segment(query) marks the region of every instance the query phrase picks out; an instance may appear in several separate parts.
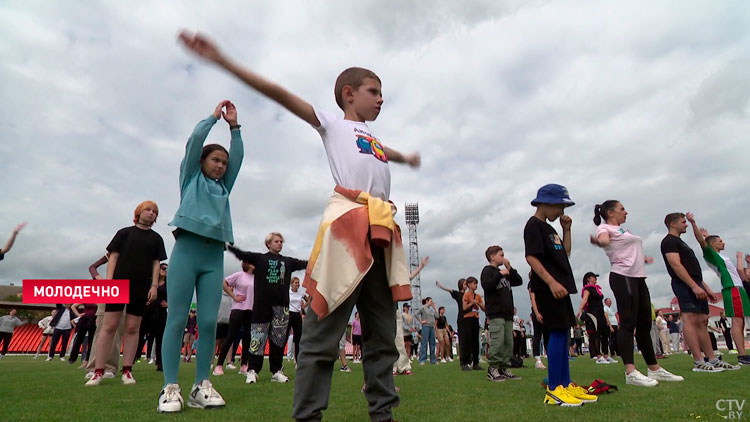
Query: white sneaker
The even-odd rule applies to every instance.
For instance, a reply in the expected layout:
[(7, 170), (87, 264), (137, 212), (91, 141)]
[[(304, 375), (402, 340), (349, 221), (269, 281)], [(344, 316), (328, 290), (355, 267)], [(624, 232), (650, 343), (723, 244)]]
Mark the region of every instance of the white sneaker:
[(158, 401), (157, 411), (160, 413), (167, 413), (180, 412), (183, 407), (183, 399), (181, 395), (181, 390), (179, 384), (167, 384), (165, 388), (160, 393)]
[(450, 357), (448, 359), (449, 362), (453, 362), (454, 359)]
[(66, 358), (65, 357), (61, 357), (60, 360), (62, 361), (66, 361)]
[(105, 371), (103, 375), (103, 378), (110, 379), (115, 378), (115, 373), (112, 371)]
[(148, 364), (154, 364), (155, 360), (153, 359), (149, 359)]
[(232, 370), (236, 369), (236, 367), (233, 363), (230, 363), (226, 364), (226, 366), (227, 368)]
[(224, 375), (223, 367), (221, 365), (217, 365), (214, 369), (212, 373), (212, 375), (216, 376), (220, 376)]
[(89, 372), (88, 371), (85, 375), (85, 379), (91, 379), (94, 375), (95, 372), (93, 371)]
[(447, 363), (447, 360), (445, 359), (443, 359), (439, 362), (443, 363)]
[(541, 360), (537, 360), (535, 364), (535, 369), (539, 369), (542, 370), (547, 369), (546, 367)]
[(35, 354), (33, 358), (34, 359), (36, 359), (40, 356), (37, 354)]
[(256, 383), (257, 381), (257, 375), (255, 371), (253, 370), (249, 370), (247, 373), (245, 384)]
[(728, 354), (733, 355), (739, 354), (738, 353), (738, 351), (733, 349), (734, 350), (730, 350), (729, 349)]
[(610, 363), (618, 363), (618, 361), (614, 359), (610, 356), (606, 358), (609, 364)]
[(51, 361), (52, 359), (52, 357), (48, 357), (44, 360), (47, 361)]
[(727, 362), (720, 360), (716, 359), (715, 361), (709, 363), (716, 368), (722, 369), (725, 370), (738, 370), (742, 367), (739, 365), (733, 365)]
[(610, 364), (610, 362), (606, 359), (602, 357), (600, 357), (596, 360), (596, 364)]
[(647, 373), (649, 378), (659, 381), (684, 381), (684, 377), (673, 374), (661, 367), (655, 371), (648, 369)]
[(284, 373), (280, 370), (272, 375), (271, 380), (273, 382), (285, 383), (288, 382), (289, 378), (283, 374)]
[(131, 372), (127, 371), (122, 374), (121, 379), (123, 384), (127, 385), (131, 385), (136, 383), (136, 381), (133, 377)]
[(85, 386), (98, 386), (102, 381), (103, 377), (100, 375), (95, 373), (85, 384)]
[(649, 377), (645, 376), (637, 370), (633, 370), (630, 374), (626, 374), (625, 379), (626, 377), (626, 384), (631, 385), (647, 387), (653, 387), (658, 385), (658, 381)]
[(238, 374), (243, 375), (247, 375), (248, 369), (248, 365), (242, 365), (240, 368), (239, 372), (238, 370)]
[(194, 408), (217, 408), (225, 406), (226, 403), (219, 393), (214, 389), (211, 383), (208, 379), (204, 379), (201, 383), (193, 387), (188, 399), (188, 406)]

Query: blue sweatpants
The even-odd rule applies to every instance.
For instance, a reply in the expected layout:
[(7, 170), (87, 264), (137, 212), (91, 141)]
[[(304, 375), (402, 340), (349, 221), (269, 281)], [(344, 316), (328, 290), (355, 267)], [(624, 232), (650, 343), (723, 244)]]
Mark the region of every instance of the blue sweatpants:
[(568, 332), (563, 330), (551, 331), (549, 334), (549, 339), (547, 351), (548, 355), (548, 385), (550, 390), (554, 390), (559, 385), (566, 387), (571, 383), (570, 375), (568, 353)]
[(220, 304), (223, 279), (223, 261), (224, 243), (185, 231), (180, 232), (170, 258), (167, 276), (167, 291), (168, 313), (162, 344), (162, 359), (165, 384), (177, 383), (180, 359), (180, 349), (194, 290), (197, 298), (197, 323), (199, 340), (196, 352), (196, 384), (209, 377), (210, 367), (214, 352), (218, 310)]

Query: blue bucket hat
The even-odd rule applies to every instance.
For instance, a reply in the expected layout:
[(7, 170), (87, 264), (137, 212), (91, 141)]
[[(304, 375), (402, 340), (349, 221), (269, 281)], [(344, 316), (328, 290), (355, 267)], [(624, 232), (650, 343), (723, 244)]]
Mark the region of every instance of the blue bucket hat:
[(531, 201), (531, 205), (534, 206), (541, 204), (549, 204), (551, 205), (562, 204), (566, 206), (571, 206), (576, 204), (570, 198), (567, 188), (558, 184), (548, 184), (543, 186), (538, 190), (537, 197)]

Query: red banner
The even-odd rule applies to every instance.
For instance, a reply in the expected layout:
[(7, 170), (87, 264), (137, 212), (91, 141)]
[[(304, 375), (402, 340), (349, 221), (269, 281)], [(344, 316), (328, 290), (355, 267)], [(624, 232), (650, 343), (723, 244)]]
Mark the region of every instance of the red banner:
[(129, 303), (129, 280), (47, 280), (23, 280), (22, 296), (23, 302), (27, 304), (72, 303)]

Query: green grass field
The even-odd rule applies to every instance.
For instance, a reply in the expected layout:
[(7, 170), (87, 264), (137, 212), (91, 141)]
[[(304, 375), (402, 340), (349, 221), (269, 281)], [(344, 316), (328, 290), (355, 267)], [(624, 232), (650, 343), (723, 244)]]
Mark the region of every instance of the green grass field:
[[(724, 420), (728, 413), (717, 410), (716, 401), (722, 399), (750, 399), (750, 368), (716, 374), (691, 373), (692, 359), (683, 354), (659, 361), (665, 368), (686, 378), (682, 383), (662, 383), (654, 388), (625, 386), (622, 363), (598, 366), (589, 358), (579, 358), (570, 363), (574, 382), (587, 384), (597, 377), (619, 387), (619, 392), (601, 396), (599, 402), (578, 408), (563, 408), (542, 405), (544, 391), (540, 384), (547, 372), (533, 369), (533, 360), (526, 360), (526, 367), (514, 370), (523, 380), (492, 383), (486, 380), (486, 371), (461, 372), (456, 362), (432, 366), (414, 366), (414, 375), (396, 377), (396, 385), (400, 387), (401, 405), (394, 410), (394, 417), (400, 421), (529, 421), (533, 420), (620, 421)], [(162, 375), (154, 370), (154, 366), (141, 362), (134, 367), (135, 385), (123, 386), (118, 378), (105, 380), (100, 387), (84, 387), (84, 372), (56, 358), (50, 362), (24, 357), (8, 356), (0, 362), (0, 421), (188, 421), (290, 421), (294, 374), (294, 369), (285, 369), (291, 380), (286, 384), (271, 383), (266, 361), (258, 384), (246, 385), (243, 377), (228, 369), (226, 375), (212, 378), (212, 382), (228, 403), (224, 409), (206, 410), (186, 408), (179, 414), (160, 414), (156, 412), (157, 397), (163, 382)], [(340, 373), (336, 364), (329, 407), (323, 416), (330, 421), (368, 421), (367, 404), (361, 389), (363, 376), (361, 364), (350, 364), (353, 373)], [(195, 365), (182, 363), (179, 377), (185, 399), (193, 380)], [(740, 420), (750, 420), (750, 405), (747, 405)], [(645, 374), (644, 361), (636, 354), (636, 362)], [(736, 357), (724, 355), (727, 360), (736, 364)]]

